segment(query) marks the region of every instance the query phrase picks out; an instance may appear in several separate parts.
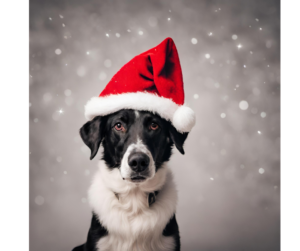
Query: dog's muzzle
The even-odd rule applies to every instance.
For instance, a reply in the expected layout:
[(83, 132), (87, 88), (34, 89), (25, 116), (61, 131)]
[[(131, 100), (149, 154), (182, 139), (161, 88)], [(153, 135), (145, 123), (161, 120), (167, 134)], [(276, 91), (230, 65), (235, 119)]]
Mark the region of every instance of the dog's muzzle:
[(155, 173), (155, 166), (153, 158), (150, 152), (147, 148), (142, 142), (143, 141), (138, 140), (137, 144), (131, 144), (128, 148), (122, 159), (120, 170), (123, 180), (130, 181), (134, 183), (137, 183), (145, 181), (150, 178), (154, 177)]
[(145, 153), (141, 152), (133, 152), (135, 153), (131, 153), (128, 158), (128, 164), (133, 171), (137, 173), (139, 173), (143, 172), (149, 167), (150, 159)]
[(131, 181), (134, 182), (141, 182), (147, 179), (149, 175), (149, 167), (150, 159), (145, 153), (141, 152), (134, 152), (130, 154), (128, 158), (128, 164), (132, 171), (133, 171), (131, 175)]

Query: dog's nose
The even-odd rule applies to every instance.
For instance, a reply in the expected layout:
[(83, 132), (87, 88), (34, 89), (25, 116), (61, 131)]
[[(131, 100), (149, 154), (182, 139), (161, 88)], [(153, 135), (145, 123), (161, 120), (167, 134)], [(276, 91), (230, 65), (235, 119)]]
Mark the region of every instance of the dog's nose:
[(131, 154), (130, 155), (128, 158), (128, 163), (132, 170), (136, 172), (141, 172), (145, 170), (149, 166), (150, 158), (144, 153), (140, 152), (136, 152)]

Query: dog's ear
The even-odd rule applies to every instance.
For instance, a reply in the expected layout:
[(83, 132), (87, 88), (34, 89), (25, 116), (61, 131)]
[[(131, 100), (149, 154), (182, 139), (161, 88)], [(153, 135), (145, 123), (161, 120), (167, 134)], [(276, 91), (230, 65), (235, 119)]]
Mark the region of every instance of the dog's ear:
[(90, 157), (91, 161), (94, 158), (98, 151), (101, 142), (104, 136), (104, 122), (102, 117), (98, 116), (93, 119), (93, 120), (88, 122), (81, 127), (80, 131), (80, 135), (85, 144), (89, 147), (91, 151), (91, 155)]
[(183, 154), (185, 153), (183, 147), (183, 145), (188, 135), (188, 133), (181, 133), (176, 130), (174, 126), (170, 125), (169, 129), (170, 137), (172, 141), (181, 154)]

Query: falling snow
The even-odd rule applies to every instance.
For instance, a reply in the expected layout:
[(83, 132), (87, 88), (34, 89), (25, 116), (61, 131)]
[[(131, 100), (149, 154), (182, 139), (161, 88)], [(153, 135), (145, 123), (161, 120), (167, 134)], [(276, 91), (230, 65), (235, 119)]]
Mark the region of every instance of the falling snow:
[(106, 74), (105, 72), (101, 72), (99, 75), (99, 79), (102, 81), (104, 81), (105, 80), (107, 75)]
[(40, 206), (44, 204), (45, 200), (44, 197), (43, 197), (39, 195), (35, 197), (35, 203)]
[(265, 118), (267, 114), (265, 112), (261, 112), (260, 116), (263, 118)]
[(46, 93), (43, 95), (43, 99), (45, 103), (47, 103), (51, 101), (52, 99), (52, 94), (50, 93)]
[(59, 48), (55, 50), (55, 54), (60, 55), (62, 52)]
[[(48, 210), (55, 208), (78, 211), (88, 207), (86, 190), (101, 154), (101, 149), (93, 161), (89, 161), (90, 150), (82, 141), (78, 131), (86, 120), (84, 116), (84, 105), (90, 98), (98, 95), (116, 72), (130, 59), (155, 45), (169, 35), (174, 39), (180, 56), (185, 90), (185, 103), (195, 111), (197, 122), (185, 143), (186, 155), (181, 156), (175, 148), (171, 160), (174, 165), (187, 160), (188, 173), (180, 178), (182, 194), (194, 194), (206, 202), (207, 209), (203, 222), (218, 230), (221, 221), (209, 221), (215, 216), (210, 212), (216, 212), (235, 226), (242, 216), (248, 226), (249, 241), (244, 239), (241, 233), (237, 232), (235, 237), (245, 240), (245, 245), (261, 250), (259, 237), (266, 231), (276, 237), (271, 220), (278, 220), (280, 188), (280, 73), (280, 38), (278, 28), (278, 6), (264, 3), (259, 10), (254, 2), (250, 1), (246, 9), (239, 3), (208, 2), (204, 5), (194, 0), (192, 4), (182, 1), (156, 6), (152, 0), (147, 2), (148, 7), (135, 14), (135, 5), (129, 1), (126, 11), (117, 0), (114, 12), (104, 11), (100, 13), (94, 10), (105, 10), (103, 2), (96, 0), (92, 9), (89, 1), (82, 1), (81, 12), (73, 6), (64, 9), (57, 1), (51, 1), (48, 9), (39, 8), (31, 13), (29, 86), (30, 92), (29, 114), (30, 132), (30, 165), (31, 185), (30, 196), (32, 224), (37, 230), (41, 225), (40, 217), (53, 221), (62, 218), (64, 210), (57, 210), (51, 215)], [(235, 202), (243, 200), (246, 195), (257, 208), (253, 211)], [(262, 243), (276, 251), (276, 239), (268, 238)], [(50, 232), (61, 233), (61, 224), (48, 224)], [(198, 236), (192, 234), (189, 238), (204, 249)], [(36, 233), (33, 237), (35, 246), (43, 246)], [(235, 8), (245, 10), (231, 15), (229, 11)], [(257, 222), (265, 222), (264, 231), (257, 227)], [(181, 196), (178, 205), (192, 198)], [(191, 222), (191, 216), (186, 214), (181, 221)], [(271, 15), (261, 15), (273, 9), (277, 10)], [(272, 213), (266, 222), (266, 208)], [(219, 246), (221, 241), (216, 237), (213, 241)], [(195, 211), (202, 211), (196, 202)], [(73, 199), (64, 204), (66, 196)], [(87, 223), (80, 219), (77, 226)], [(223, 247), (228, 250), (236, 243)], [(221, 203), (227, 206), (224, 214)], [(66, 244), (72, 243), (67, 236)], [(195, 232), (201, 228), (195, 225)], [(33, 7), (40, 6), (33, 2)]]
[(107, 59), (104, 61), (104, 65), (106, 68), (110, 68), (112, 65), (112, 61), (109, 59)]
[(84, 77), (86, 74), (86, 68), (84, 66), (80, 66), (76, 69), (78, 70), (76, 71), (78, 76), (80, 77)]
[(192, 44), (197, 44), (198, 42), (199, 41), (195, 38), (192, 38), (191, 41)]
[(249, 106), (248, 102), (244, 100), (242, 100), (241, 102), (240, 100), (239, 107), (241, 110), (247, 110)]
[(68, 89), (67, 88), (64, 92), (65, 96), (70, 96), (72, 93), (72, 91)]
[(225, 118), (226, 116), (226, 114), (225, 113), (221, 113), (220, 117), (221, 115), (221, 118)]

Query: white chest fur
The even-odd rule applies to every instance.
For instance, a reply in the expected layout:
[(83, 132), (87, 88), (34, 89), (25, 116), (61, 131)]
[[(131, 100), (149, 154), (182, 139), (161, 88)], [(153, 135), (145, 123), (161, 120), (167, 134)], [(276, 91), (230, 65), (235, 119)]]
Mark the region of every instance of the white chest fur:
[[(162, 235), (163, 230), (175, 212), (177, 200), (177, 193), (171, 172), (166, 166), (159, 169), (152, 179), (138, 185), (123, 180), (118, 169), (109, 170), (101, 160), (99, 165), (99, 169), (95, 176), (91, 187), (89, 191), (89, 201), (93, 210), (98, 216), (101, 223), (109, 232), (107, 236), (100, 239), (97, 246), (100, 251), (169, 251), (174, 250), (174, 237), (166, 237)], [(159, 190), (155, 203), (148, 207), (147, 197), (147, 193), (151, 192)], [(118, 199), (115, 194), (118, 193)]]

